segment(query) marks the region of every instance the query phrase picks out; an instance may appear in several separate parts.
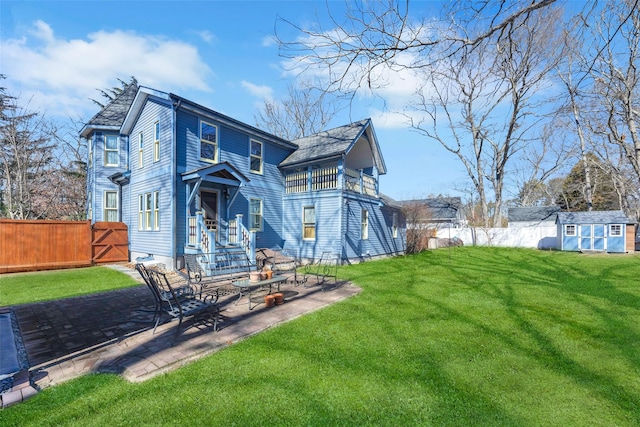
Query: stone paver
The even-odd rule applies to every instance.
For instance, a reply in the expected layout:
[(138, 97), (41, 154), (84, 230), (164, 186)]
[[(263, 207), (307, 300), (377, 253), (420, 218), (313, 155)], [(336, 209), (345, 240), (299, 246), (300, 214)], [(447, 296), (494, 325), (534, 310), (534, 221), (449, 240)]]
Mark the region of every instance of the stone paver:
[(42, 389), (91, 372), (107, 372), (120, 374), (129, 381), (138, 382), (169, 371), (272, 327), (357, 294), (361, 289), (349, 283), (339, 283), (338, 286), (329, 286), (323, 291), (320, 286), (303, 287), (286, 284), (281, 288), (285, 295), (285, 303), (268, 308), (262, 303), (249, 312), (245, 299), (235, 306), (236, 295), (220, 302), (222, 321), (217, 332), (210, 326), (186, 320), (181, 334), (174, 340), (176, 321), (160, 324), (155, 334), (152, 333), (153, 299), (147, 288), (143, 286), (83, 297), (11, 307), (17, 318), (25, 348), (29, 359), (30, 387), (15, 387), (2, 395), (2, 407), (16, 403)]

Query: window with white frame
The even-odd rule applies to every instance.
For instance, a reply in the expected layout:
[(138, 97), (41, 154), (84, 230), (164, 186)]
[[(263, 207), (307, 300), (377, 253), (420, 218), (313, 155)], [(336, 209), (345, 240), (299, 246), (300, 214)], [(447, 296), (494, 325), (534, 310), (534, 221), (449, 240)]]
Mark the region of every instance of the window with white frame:
[(250, 231), (262, 231), (262, 219), (263, 217), (262, 212), (262, 208), (263, 208), (261, 199), (250, 199)]
[(103, 220), (109, 222), (117, 222), (119, 218), (118, 217), (118, 191), (104, 191), (104, 213)]
[(119, 166), (119, 156), (118, 141), (119, 139), (117, 135), (105, 135), (104, 156), (104, 166)]
[(568, 224), (564, 226), (565, 228), (565, 236), (576, 236), (577, 234), (577, 232), (576, 225), (572, 224)]
[(88, 166), (90, 169), (93, 165), (93, 138), (91, 137), (90, 136), (87, 140), (88, 146)]
[(146, 230), (151, 230), (152, 224), (152, 194), (150, 193), (146, 193), (145, 196), (145, 206), (144, 215), (145, 213), (144, 228)]
[(155, 191), (153, 197), (153, 229), (157, 231), (160, 229), (160, 220), (159, 195), (159, 191)]
[(369, 227), (368, 212), (366, 209), (362, 209), (361, 212), (361, 239), (363, 240), (367, 240), (368, 238), (368, 229)]
[(200, 127), (200, 159), (203, 160), (214, 163), (218, 161), (218, 129), (215, 125), (202, 121)]
[(316, 229), (315, 206), (304, 206), (303, 209), (303, 240), (315, 240), (316, 236)]
[(392, 218), (392, 236), (394, 239), (398, 237), (398, 216), (397, 212), (394, 212)]
[(140, 194), (142, 195), (139, 195), (139, 203), (138, 222), (138, 230), (144, 230), (144, 195)]
[[(158, 192), (152, 193), (146, 193), (139, 195), (138, 225), (138, 230), (152, 230), (154, 222), (153, 221), (155, 213), (154, 202), (154, 196), (158, 199)], [(155, 228), (156, 230), (159, 229), (159, 222), (157, 222)], [(158, 218), (159, 216), (159, 209), (158, 211)]]
[(160, 160), (160, 125), (159, 121), (154, 123), (154, 137), (153, 154), (154, 162), (156, 162)]
[(622, 236), (622, 225), (620, 224), (611, 224), (609, 227), (609, 235), (611, 236), (618, 237)]
[(138, 168), (142, 168), (144, 164), (144, 141), (143, 132), (139, 132), (138, 143)]
[(258, 173), (262, 173), (263, 169), (263, 160), (262, 147), (262, 143), (251, 139), (250, 144), (250, 168), (251, 172)]

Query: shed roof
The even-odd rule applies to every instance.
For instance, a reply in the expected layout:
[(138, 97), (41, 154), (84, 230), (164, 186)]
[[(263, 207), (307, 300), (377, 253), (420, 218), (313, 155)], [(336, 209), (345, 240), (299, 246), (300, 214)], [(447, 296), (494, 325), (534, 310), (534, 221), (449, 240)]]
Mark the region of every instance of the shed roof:
[(545, 206), (541, 207), (514, 207), (508, 209), (508, 222), (514, 222), (525, 221), (529, 222), (540, 221), (556, 221), (556, 217), (560, 210), (560, 206)]
[(623, 211), (619, 210), (613, 211), (596, 211), (574, 212), (559, 212), (558, 215), (557, 221), (562, 224), (631, 224), (635, 223), (626, 216)]

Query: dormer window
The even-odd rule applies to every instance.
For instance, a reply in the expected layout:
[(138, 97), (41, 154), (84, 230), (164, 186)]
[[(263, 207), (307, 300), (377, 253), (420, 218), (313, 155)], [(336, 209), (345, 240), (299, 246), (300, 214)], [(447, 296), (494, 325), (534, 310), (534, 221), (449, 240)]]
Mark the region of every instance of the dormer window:
[(200, 128), (200, 159), (208, 162), (215, 163), (218, 161), (218, 138), (217, 140), (218, 130), (217, 126), (202, 121)]

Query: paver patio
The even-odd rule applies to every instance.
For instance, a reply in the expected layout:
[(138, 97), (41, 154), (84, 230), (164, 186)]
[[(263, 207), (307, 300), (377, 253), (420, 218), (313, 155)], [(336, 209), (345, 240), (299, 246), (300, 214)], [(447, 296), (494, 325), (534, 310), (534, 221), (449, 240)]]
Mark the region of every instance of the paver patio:
[[(271, 327), (298, 317), (354, 295), (361, 291), (358, 287), (346, 282), (325, 287), (324, 292), (319, 285), (295, 286), (290, 283), (282, 285), (281, 290), (285, 295), (285, 304), (267, 308), (263, 303), (250, 312), (246, 303), (235, 304), (237, 296), (221, 298), (221, 322), (217, 332), (208, 324), (186, 320), (181, 333), (174, 342), (175, 321), (160, 324), (154, 335), (152, 322), (154, 303), (153, 297), (145, 285), (114, 291), (73, 298), (11, 307), (17, 319), (28, 359), (31, 384), (37, 389), (48, 387), (88, 373), (99, 372), (116, 373), (135, 383), (174, 369)], [(18, 399), (4, 394), (5, 400)]]

